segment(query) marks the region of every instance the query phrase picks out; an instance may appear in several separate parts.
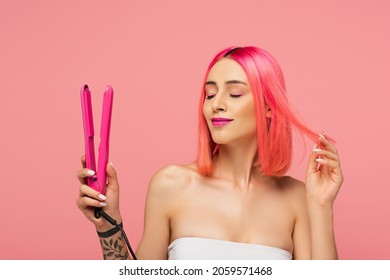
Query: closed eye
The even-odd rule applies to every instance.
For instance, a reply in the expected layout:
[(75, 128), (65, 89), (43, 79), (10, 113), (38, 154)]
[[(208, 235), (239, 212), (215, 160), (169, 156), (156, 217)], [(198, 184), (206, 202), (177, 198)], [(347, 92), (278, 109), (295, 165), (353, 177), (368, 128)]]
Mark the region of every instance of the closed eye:
[(206, 95), (206, 99), (212, 99), (215, 95), (216, 94), (212, 95)]
[[(242, 96), (242, 94), (230, 94), (229, 93), (230, 97), (234, 98), (238, 98)], [(209, 94), (211, 95), (206, 95), (206, 99), (211, 99), (217, 94)]]

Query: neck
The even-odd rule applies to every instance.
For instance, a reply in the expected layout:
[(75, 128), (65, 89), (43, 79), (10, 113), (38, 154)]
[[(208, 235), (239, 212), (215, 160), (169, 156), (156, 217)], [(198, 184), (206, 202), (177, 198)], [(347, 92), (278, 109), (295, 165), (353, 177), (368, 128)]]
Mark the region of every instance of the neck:
[(214, 156), (214, 165), (213, 176), (233, 182), (234, 186), (240, 189), (245, 190), (249, 188), (252, 179), (254, 179), (254, 176), (260, 174), (259, 169), (255, 162), (257, 158), (257, 141), (252, 141), (248, 144), (244, 145), (220, 145), (218, 153)]

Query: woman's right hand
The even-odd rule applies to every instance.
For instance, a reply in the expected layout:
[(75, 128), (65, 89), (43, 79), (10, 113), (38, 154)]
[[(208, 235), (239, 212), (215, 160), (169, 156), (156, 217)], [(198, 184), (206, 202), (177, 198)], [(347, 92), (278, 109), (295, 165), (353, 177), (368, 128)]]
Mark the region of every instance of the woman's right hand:
[(95, 226), (97, 231), (104, 232), (114, 227), (103, 218), (96, 219), (94, 215), (94, 210), (96, 207), (101, 208), (110, 216), (117, 221), (118, 224), (122, 222), (119, 207), (119, 185), (116, 172), (111, 163), (107, 163), (107, 175), (108, 183), (106, 187), (106, 194), (104, 195), (93, 189), (87, 185), (87, 177), (91, 177), (94, 175), (88, 174), (89, 169), (86, 168), (85, 155), (81, 157), (82, 169), (78, 170), (76, 174), (79, 181), (82, 184), (80, 188), (79, 195), (76, 201), (77, 206), (84, 214)]

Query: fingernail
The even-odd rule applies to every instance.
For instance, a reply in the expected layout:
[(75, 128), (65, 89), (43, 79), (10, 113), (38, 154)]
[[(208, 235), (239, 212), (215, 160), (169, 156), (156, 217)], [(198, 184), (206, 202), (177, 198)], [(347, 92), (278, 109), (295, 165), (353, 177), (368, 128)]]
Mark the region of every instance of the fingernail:
[(95, 171), (91, 170), (89, 170), (88, 169), (87, 174), (91, 176), (95, 175)]
[(104, 206), (103, 207), (108, 205), (104, 202), (100, 202), (100, 206)]
[(107, 199), (105, 195), (101, 194), (100, 193), (98, 197), (100, 198), (98, 199), (105, 200)]
[(318, 144), (316, 144), (313, 149), (313, 152), (318, 146)]
[(326, 139), (324, 135), (321, 134), (318, 136), (324, 139)]
[(322, 150), (323, 149), (316, 148), (312, 150), (315, 152), (321, 152)]
[(111, 161), (109, 162), (112, 167), (114, 168), (114, 167)]
[(320, 158), (317, 158), (316, 161), (319, 162), (324, 162), (324, 159)]
[(82, 159), (84, 156), (84, 154), (81, 155), (83, 156), (79, 157)]

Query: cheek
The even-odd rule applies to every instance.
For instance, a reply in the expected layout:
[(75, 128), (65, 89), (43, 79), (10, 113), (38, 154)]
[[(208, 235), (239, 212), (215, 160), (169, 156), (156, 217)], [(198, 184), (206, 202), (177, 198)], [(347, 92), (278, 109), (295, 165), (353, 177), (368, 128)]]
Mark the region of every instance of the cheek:
[(212, 113), (210, 107), (211, 106), (207, 104), (207, 103), (206, 101), (203, 105), (203, 116), (205, 119), (205, 121), (207, 125), (209, 128), (210, 130), (210, 124), (211, 126), (210, 119), (212, 117)]
[(246, 129), (247, 130), (251, 131), (255, 131), (257, 130), (256, 123), (256, 117), (254, 112), (253, 111), (251, 112), (247, 112), (247, 113), (244, 118), (244, 122)]
[(208, 112), (206, 103), (203, 103), (203, 115), (207, 120)]
[(253, 100), (252, 100), (244, 104), (244, 105), (241, 109), (243, 117), (250, 125), (255, 124), (256, 122), (255, 106)]
[(256, 115), (254, 105), (251, 101), (251, 103), (247, 104), (240, 110), (242, 114), (241, 115), (241, 121), (242, 129), (243, 129), (248, 132), (250, 132), (248, 131), (254, 132), (257, 130), (256, 123)]

